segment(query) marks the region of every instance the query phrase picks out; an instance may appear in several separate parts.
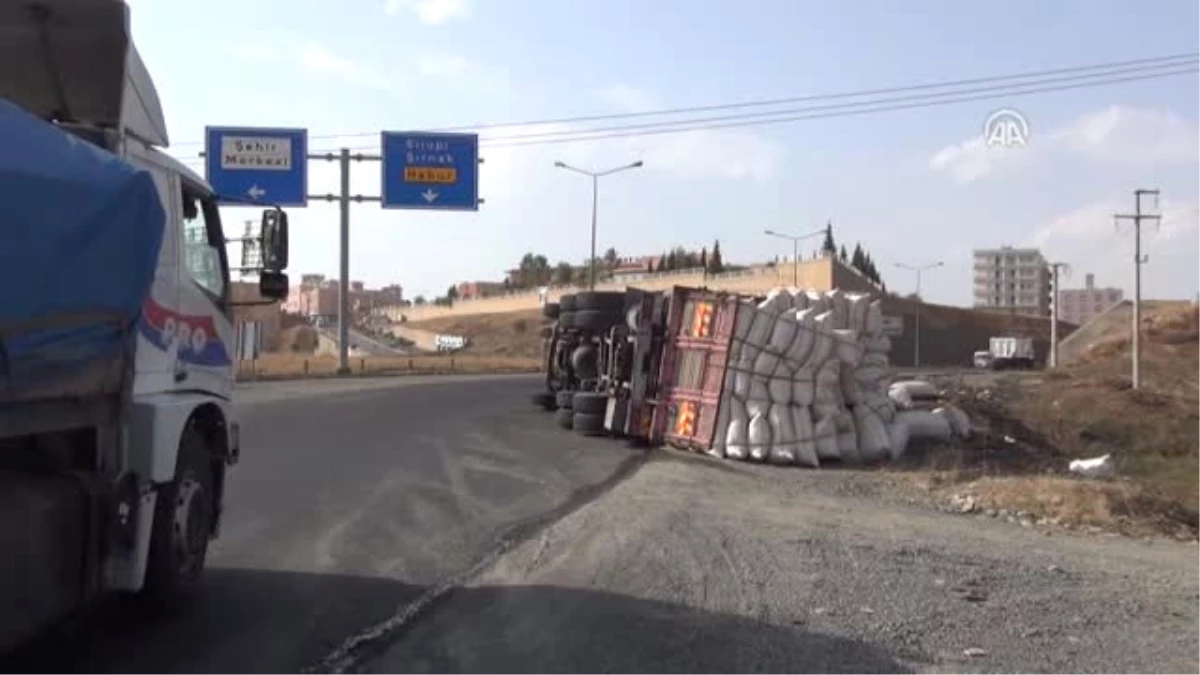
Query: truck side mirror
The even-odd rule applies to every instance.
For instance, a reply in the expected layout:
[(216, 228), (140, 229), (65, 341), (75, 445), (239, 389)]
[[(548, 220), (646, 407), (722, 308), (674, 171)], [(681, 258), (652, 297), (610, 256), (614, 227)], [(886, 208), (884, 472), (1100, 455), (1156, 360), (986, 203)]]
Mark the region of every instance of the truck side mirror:
[(261, 239), (262, 263), (264, 270), (275, 272), (281, 272), (287, 269), (288, 263), (288, 222), (287, 213), (278, 208), (263, 210), (261, 225)]
[(289, 294), (289, 279), (287, 275), (283, 273), (264, 270), (259, 274), (259, 293), (264, 299), (273, 300), (285, 300)]

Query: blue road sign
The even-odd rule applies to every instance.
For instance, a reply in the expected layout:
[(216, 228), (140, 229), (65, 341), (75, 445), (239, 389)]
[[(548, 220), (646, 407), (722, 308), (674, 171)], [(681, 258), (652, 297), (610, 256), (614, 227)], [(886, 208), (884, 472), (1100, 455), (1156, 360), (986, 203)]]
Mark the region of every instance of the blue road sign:
[(477, 134), (410, 132), (386, 132), (382, 134), (382, 163), (381, 200), (384, 209), (457, 210), (478, 211), (478, 138)]
[(206, 178), (218, 195), (282, 206), (305, 207), (307, 202), (307, 131), (303, 129), (258, 128), (246, 127), (206, 127), (206, 150), (205, 160)]

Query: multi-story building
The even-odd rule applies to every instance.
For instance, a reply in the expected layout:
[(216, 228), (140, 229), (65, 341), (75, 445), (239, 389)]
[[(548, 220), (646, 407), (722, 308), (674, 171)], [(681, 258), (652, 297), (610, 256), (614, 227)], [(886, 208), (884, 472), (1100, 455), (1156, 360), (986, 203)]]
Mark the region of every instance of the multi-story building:
[(1099, 314), (1105, 311), (1123, 300), (1123, 290), (1116, 288), (1096, 288), (1094, 284), (1094, 275), (1090, 273), (1085, 275), (1085, 287), (1074, 289), (1060, 289), (1058, 295), (1059, 304), (1058, 315), (1060, 320), (1079, 325), (1083, 325)]
[(460, 282), (456, 287), (456, 291), (459, 299), (463, 300), (478, 299), (502, 294), (507, 290), (507, 286), (502, 282), (476, 281), (469, 282)]
[(1050, 316), (1051, 279), (1047, 261), (1038, 249), (1005, 246), (998, 249), (982, 249), (974, 251), (974, 265), (973, 306), (978, 309), (1034, 316)]

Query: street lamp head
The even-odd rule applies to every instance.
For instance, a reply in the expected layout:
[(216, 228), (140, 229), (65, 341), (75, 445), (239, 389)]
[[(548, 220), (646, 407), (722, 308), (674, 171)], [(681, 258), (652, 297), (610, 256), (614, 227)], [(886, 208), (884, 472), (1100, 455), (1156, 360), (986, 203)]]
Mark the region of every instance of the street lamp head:
[(631, 165), (631, 168), (638, 168), (642, 167), (644, 163), (642, 160), (638, 160)]
[(770, 229), (766, 229), (765, 231), (764, 229), (764, 234), (772, 236), (775, 236), (777, 233)]
[(942, 261), (937, 261), (934, 265), (934, 267), (939, 267), (944, 266), (944, 262)]
[(554, 161), (554, 166), (558, 168), (566, 168), (566, 166), (564, 162), (560, 161)]

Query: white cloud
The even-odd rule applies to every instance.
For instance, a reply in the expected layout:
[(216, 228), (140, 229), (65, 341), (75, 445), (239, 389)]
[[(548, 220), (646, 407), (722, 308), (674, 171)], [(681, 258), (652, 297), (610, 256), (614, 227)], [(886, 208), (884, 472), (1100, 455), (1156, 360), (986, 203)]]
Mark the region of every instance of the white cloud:
[(1141, 165), (1172, 164), (1194, 164), (1199, 159), (1200, 133), (1195, 124), (1184, 120), (1170, 111), (1147, 110), (1115, 105), (1085, 116), (1051, 135), (1051, 140), (1066, 149), (1090, 155), (1101, 160)]
[(384, 12), (394, 15), (404, 11), (414, 12), (421, 23), (429, 25), (442, 25), (457, 20), (464, 20), (470, 17), (471, 9), (468, 0), (387, 0), (384, 5)]
[(1029, 147), (1021, 148), (988, 147), (981, 135), (940, 149), (929, 161), (930, 168), (936, 171), (946, 171), (956, 183), (963, 184), (991, 175), (1001, 167), (1049, 156), (1071, 153), (1102, 162), (1135, 166), (1193, 164), (1199, 159), (1200, 133), (1196, 124), (1169, 112), (1114, 105), (1080, 117), (1063, 127), (1038, 136), (1036, 129), (1031, 135)]
[(390, 80), (375, 68), (346, 57), (338, 55), (326, 46), (310, 41), (301, 43), (298, 47), (284, 47), (279, 45), (295, 43), (294, 39), (284, 37), (278, 40), (237, 45), (229, 49), (230, 54), (240, 59), (264, 62), (292, 63), (309, 74), (338, 79), (353, 85), (388, 91), (392, 86)]

